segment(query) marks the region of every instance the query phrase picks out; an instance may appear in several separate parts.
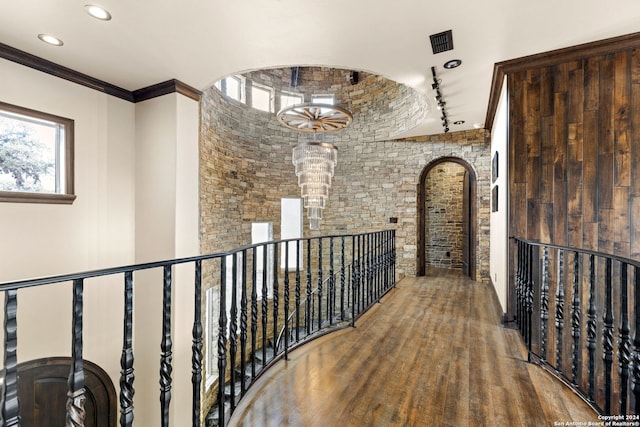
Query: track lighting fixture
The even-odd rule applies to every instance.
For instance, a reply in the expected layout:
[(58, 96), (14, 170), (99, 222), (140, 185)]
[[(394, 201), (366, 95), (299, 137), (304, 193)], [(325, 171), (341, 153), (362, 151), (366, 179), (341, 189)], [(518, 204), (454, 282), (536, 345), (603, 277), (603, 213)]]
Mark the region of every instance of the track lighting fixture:
[(440, 91), (440, 85), (441, 81), (437, 77), (435, 67), (431, 67), (433, 77), (433, 81), (432, 88), (437, 92), (435, 97), (436, 103), (438, 110), (440, 110), (442, 115), (441, 118), (443, 129), (445, 133), (449, 132), (449, 124), (445, 108), (446, 103)]

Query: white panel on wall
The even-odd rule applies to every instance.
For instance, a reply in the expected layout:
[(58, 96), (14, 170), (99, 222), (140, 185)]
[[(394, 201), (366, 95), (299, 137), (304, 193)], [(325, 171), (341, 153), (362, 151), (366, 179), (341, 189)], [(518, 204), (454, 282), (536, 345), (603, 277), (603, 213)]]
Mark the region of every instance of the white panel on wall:
[(505, 77), (491, 136), (491, 158), (497, 160), (493, 165), (491, 197), (497, 197), (492, 202), (493, 206), (490, 218), (490, 275), (503, 311), (507, 311), (508, 271), (507, 255), (508, 245), (508, 223), (507, 206), (508, 180), (507, 172), (508, 144), (508, 115), (507, 82)]
[[(281, 198), (281, 240), (296, 239), (303, 237), (303, 210), (301, 198)], [(281, 268), (285, 268), (285, 261), (288, 268), (296, 268), (297, 262), (302, 262), (302, 258), (296, 255), (297, 242), (288, 242), (288, 260), (285, 260), (286, 254), (284, 249), (281, 254)], [(299, 249), (302, 250), (302, 245)]]

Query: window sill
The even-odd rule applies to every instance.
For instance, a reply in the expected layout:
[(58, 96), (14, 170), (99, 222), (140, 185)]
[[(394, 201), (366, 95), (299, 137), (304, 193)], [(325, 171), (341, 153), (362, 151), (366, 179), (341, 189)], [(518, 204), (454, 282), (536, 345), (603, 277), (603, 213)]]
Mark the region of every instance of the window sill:
[(72, 194), (35, 193), (23, 192), (0, 191), (0, 202), (19, 203), (28, 203), (51, 204), (72, 204), (76, 198), (76, 195)]

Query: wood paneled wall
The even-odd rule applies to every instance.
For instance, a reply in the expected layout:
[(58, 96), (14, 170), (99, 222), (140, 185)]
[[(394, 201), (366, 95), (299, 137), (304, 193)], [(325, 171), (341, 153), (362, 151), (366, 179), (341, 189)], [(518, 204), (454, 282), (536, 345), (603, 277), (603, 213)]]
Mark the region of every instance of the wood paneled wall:
[(510, 188), (510, 235), (556, 244), (600, 251), (640, 259), (640, 38), (637, 38), (637, 47), (629, 47), (627, 39), (621, 50), (612, 45), (610, 52), (589, 54), (587, 46), (580, 46), (581, 58), (567, 59), (570, 55), (559, 56), (556, 63), (521, 69), (508, 73), (510, 120), (509, 140)]

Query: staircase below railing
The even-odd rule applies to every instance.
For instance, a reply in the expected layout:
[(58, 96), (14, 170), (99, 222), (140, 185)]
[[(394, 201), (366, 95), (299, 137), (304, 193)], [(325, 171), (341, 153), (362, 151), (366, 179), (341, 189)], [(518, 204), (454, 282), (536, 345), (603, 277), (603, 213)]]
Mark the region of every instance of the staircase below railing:
[[(376, 233), (347, 236), (331, 236), (299, 241), (292, 245), (284, 245), (284, 259), (289, 259), (289, 251), (293, 251), (295, 260), (292, 266), (285, 265), (281, 277), (274, 276), (271, 302), (263, 299), (259, 302), (253, 279), (252, 286), (245, 286), (231, 296), (231, 307), (227, 308), (230, 321), (220, 318), (220, 324), (229, 323), (228, 335), (218, 334), (218, 383), (225, 385), (219, 389), (216, 404), (207, 418), (207, 426), (224, 426), (251, 384), (268, 368), (282, 358), (287, 359), (289, 350), (303, 343), (332, 331), (354, 324), (355, 320), (395, 285), (395, 237), (394, 230)], [(262, 295), (269, 294), (266, 277), (260, 282), (263, 286)], [(233, 333), (238, 327), (240, 335)], [(285, 284), (281, 289), (279, 283)]]
[(521, 334), (528, 348), (530, 361), (541, 364), (572, 388), (601, 415), (640, 415), (640, 262), (638, 261), (598, 252), (528, 241), (517, 238), (517, 260), (514, 273), (515, 282), (516, 320)]
[[(160, 425), (169, 427), (174, 359), (174, 340), (179, 333), (192, 341), (190, 372), (174, 371), (174, 375), (192, 376), (192, 426), (199, 427), (203, 424), (224, 426), (240, 400), (259, 376), (279, 359), (286, 358), (291, 348), (319, 335), (325, 330), (350, 324), (395, 285), (395, 230), (373, 233), (321, 237), (262, 243), (226, 252), (88, 272), (0, 284), (0, 289), (5, 295), (4, 318), (4, 364), (1, 401), (2, 426), (20, 426), (20, 414), (18, 364), (18, 290), (70, 283), (73, 291), (71, 335), (70, 340), (72, 360), (68, 383), (67, 426), (83, 426), (85, 390), (83, 363), (83, 334), (84, 288), (91, 286), (112, 286), (117, 295), (124, 291), (122, 323), (116, 328), (123, 328), (119, 381), (120, 426), (132, 426), (134, 421), (134, 357), (133, 298), (135, 283), (152, 281), (146, 271), (158, 270), (162, 275), (157, 287), (162, 296), (162, 334), (158, 336), (160, 365), (159, 386), (155, 400), (160, 397)], [(185, 288), (176, 279), (176, 271), (190, 266), (193, 294), (193, 325), (190, 331), (178, 331), (174, 317), (174, 294)], [(215, 393), (216, 405), (207, 420), (202, 419), (203, 402), (208, 393)], [(144, 389), (137, 399), (152, 399), (150, 391)], [(203, 385), (208, 381), (210, 389)]]

